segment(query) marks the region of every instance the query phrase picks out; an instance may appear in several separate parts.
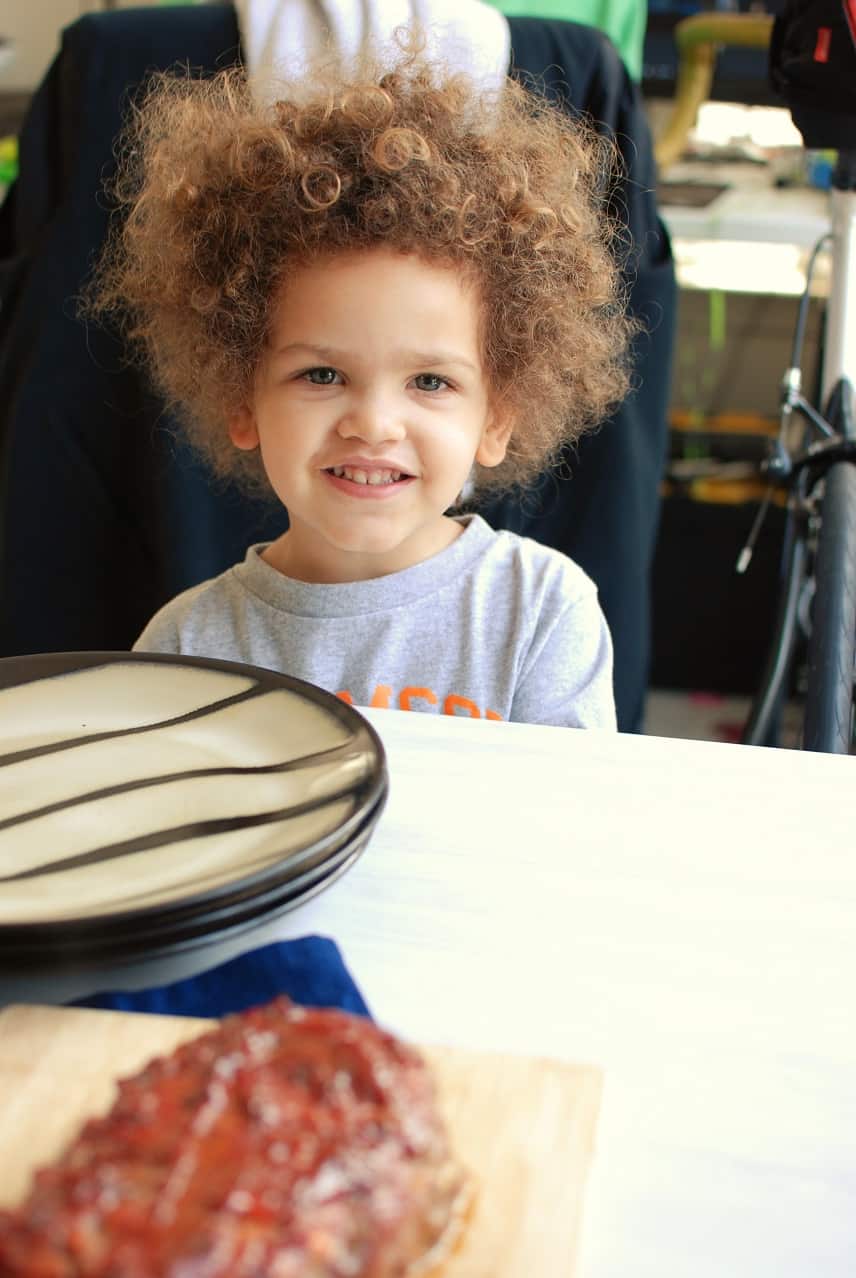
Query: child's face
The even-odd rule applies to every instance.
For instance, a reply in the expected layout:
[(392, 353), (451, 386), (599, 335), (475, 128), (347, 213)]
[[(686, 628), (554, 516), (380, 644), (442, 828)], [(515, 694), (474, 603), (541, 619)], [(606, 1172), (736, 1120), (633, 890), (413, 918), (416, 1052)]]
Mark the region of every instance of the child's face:
[(461, 529), (443, 514), (457, 499), (474, 461), (493, 467), (504, 458), (510, 427), (493, 412), (481, 355), (479, 302), (475, 291), (456, 269), (380, 248), (309, 263), (290, 276), (276, 306), (267, 352), (257, 374), (252, 402), (230, 419), (230, 435), (238, 448), (260, 447), (267, 476), (289, 515), (290, 531), (266, 553), (272, 564), (289, 575), (312, 581), (347, 581), (384, 575), (418, 563), (446, 547)]

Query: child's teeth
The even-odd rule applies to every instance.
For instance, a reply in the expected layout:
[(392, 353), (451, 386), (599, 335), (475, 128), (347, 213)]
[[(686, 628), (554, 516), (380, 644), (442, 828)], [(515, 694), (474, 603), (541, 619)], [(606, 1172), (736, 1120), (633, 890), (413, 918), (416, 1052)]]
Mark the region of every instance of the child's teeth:
[(400, 472), (385, 470), (376, 470), (368, 471), (346, 467), (335, 466), (331, 469), (336, 477), (344, 477), (353, 482), (361, 484), (380, 485), (398, 481), (401, 476)]

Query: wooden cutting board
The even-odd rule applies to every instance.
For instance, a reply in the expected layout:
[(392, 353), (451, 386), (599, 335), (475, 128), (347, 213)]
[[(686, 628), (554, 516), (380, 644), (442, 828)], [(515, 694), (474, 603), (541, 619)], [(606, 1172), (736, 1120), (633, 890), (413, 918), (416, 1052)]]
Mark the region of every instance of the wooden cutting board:
[[(437, 1074), (442, 1101), (457, 1152), (478, 1179), (478, 1198), (469, 1231), (443, 1278), (570, 1278), (574, 1274), (586, 1174), (593, 1151), (602, 1080), (598, 1069), (545, 1060), (435, 1048), (424, 1050)], [(116, 1079), (139, 1070), (151, 1057), (168, 1052), (212, 1026), (209, 1020), (23, 1005), (7, 1007), (0, 1015), (0, 1207), (14, 1207), (25, 1195), (33, 1170), (57, 1156), (85, 1119), (108, 1109), (113, 1100)]]

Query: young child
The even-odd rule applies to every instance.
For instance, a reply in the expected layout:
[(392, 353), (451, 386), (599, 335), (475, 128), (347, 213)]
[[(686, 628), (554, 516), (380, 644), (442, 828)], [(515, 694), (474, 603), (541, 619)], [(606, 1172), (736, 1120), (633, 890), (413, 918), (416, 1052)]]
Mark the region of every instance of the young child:
[(500, 95), (482, 96), (464, 80), (412, 59), (389, 72), (329, 90), (303, 85), (269, 108), (257, 106), (236, 71), (205, 81), (160, 76), (135, 114), (115, 190), (127, 213), (95, 278), (94, 309), (121, 312), (169, 400), (180, 407), (190, 438), (218, 474), (269, 485), (287, 512), (288, 530), (270, 544), (251, 546), (243, 563), (171, 600), (146, 626), (136, 649), (202, 655), (263, 665), (310, 681), (354, 704), (579, 727), (614, 728), (611, 641), (592, 581), (564, 555), (455, 511), (463, 491), (523, 485), (586, 427), (599, 422), (626, 390), (627, 322), (603, 195), (611, 156), (604, 144), (536, 95), (510, 81)]

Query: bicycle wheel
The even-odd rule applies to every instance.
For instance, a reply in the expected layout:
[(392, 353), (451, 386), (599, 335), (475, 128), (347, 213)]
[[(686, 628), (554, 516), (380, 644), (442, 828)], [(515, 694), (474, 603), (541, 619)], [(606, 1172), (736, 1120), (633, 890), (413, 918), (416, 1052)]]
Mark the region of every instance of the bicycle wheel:
[(838, 462), (826, 474), (815, 566), (816, 589), (813, 608), (812, 629), (809, 641), (803, 748), (809, 750), (849, 754), (853, 739), (854, 666), (856, 662), (856, 465), (849, 462)]

